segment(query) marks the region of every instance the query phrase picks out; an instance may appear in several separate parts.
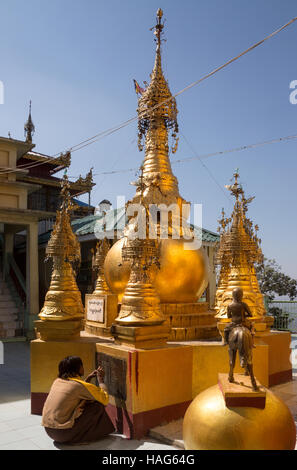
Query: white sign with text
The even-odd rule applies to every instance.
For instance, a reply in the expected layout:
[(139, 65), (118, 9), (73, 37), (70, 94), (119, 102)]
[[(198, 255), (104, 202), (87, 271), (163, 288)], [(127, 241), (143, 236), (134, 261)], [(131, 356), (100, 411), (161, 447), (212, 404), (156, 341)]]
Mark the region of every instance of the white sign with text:
[(104, 322), (104, 298), (90, 298), (88, 299), (87, 310), (87, 320), (92, 321), (94, 321), (102, 323)]

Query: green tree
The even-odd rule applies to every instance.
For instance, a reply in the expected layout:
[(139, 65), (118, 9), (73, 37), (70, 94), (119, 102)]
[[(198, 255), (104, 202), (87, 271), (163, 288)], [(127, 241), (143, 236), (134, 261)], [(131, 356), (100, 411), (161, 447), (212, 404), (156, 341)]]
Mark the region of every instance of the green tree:
[(288, 296), (290, 300), (294, 300), (297, 296), (297, 280), (294, 279), (288, 276), (281, 271), (281, 268), (274, 259), (270, 259), (264, 258), (264, 262), (256, 267), (256, 272), (259, 284), (260, 289), (263, 295), (266, 295), (270, 301), (274, 299), (275, 295), (284, 296)]

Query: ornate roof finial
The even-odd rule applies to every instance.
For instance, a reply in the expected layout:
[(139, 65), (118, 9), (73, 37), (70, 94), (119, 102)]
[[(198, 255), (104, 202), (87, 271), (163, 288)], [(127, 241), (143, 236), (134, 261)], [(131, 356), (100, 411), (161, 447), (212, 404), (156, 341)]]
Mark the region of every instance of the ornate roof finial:
[(24, 129), (24, 133), (26, 138), (26, 142), (28, 143), (32, 143), (32, 136), (34, 135), (35, 131), (35, 127), (32, 120), (31, 113), (31, 101), (30, 99), (29, 110), (29, 114), (27, 122), (25, 124)]
[(86, 187), (90, 189), (91, 190), (94, 185), (93, 178), (93, 167), (91, 167), (91, 168), (84, 178), (80, 175), (78, 179), (75, 182), (75, 184), (78, 184)]

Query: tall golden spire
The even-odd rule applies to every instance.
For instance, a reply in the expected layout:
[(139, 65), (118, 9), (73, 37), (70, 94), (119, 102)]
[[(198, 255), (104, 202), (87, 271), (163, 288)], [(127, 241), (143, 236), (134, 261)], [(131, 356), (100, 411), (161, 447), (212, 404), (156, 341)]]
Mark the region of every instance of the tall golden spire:
[(179, 197), (178, 184), (176, 177), (173, 175), (169, 159), (168, 131), (172, 128), (172, 135), (175, 141), (172, 152), (176, 152), (178, 137), (177, 136), (178, 130), (176, 102), (170, 91), (168, 84), (164, 77), (161, 62), (161, 44), (164, 25), (162, 21), (163, 12), (160, 8), (157, 13), (157, 23), (154, 28), (155, 40), (157, 44), (155, 62), (151, 77), (150, 83), (139, 99), (138, 106), (138, 141), (139, 149), (143, 151), (143, 138), (145, 138), (145, 158), (143, 164), (143, 172), (144, 180), (148, 186), (158, 186), (164, 197), (162, 202), (169, 203), (176, 202), (177, 197)]

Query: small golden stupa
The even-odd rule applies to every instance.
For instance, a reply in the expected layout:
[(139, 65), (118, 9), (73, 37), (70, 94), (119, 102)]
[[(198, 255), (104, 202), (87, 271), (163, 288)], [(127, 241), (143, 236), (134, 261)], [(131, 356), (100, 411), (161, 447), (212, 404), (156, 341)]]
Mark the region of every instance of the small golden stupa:
[(101, 294), (99, 295), (111, 294), (111, 291), (106, 281), (104, 270), (104, 263), (105, 259), (110, 247), (106, 237), (103, 239), (98, 241), (96, 247), (96, 253), (94, 257), (93, 265), (93, 269), (97, 272), (97, 277), (95, 289), (92, 294)]
[(41, 339), (61, 338), (62, 339), (78, 336), (83, 327), (84, 308), (82, 302), (81, 295), (76, 282), (73, 267), (73, 263), (80, 263), (80, 245), (71, 228), (70, 214), (74, 207), (69, 190), (70, 186), (67, 175), (65, 172), (62, 182), (62, 186), (61, 193), (62, 203), (60, 208), (57, 212), (56, 221), (51, 236), (46, 249), (47, 258), (53, 258), (53, 267), (50, 286), (45, 298), (44, 306), (39, 314), (40, 320), (35, 322), (37, 330), (40, 334)]
[(222, 217), (219, 221), (220, 225), (219, 229), (221, 238), (219, 247), (216, 258), (216, 263), (221, 266), (219, 281), (216, 294), (216, 304), (217, 316), (222, 322), (227, 321), (227, 306), (232, 300), (232, 292), (234, 288), (239, 287), (243, 289), (243, 299), (248, 305), (252, 313), (254, 321), (261, 323), (264, 330), (270, 323), (270, 317), (266, 317), (266, 310), (264, 304), (263, 296), (260, 291), (255, 269), (255, 264), (263, 262), (263, 255), (260, 247), (261, 241), (257, 236), (258, 226), (254, 224), (247, 216), (248, 205), (255, 197), (246, 198), (242, 187), (238, 182), (239, 174), (237, 170), (233, 175), (234, 179), (234, 183), (226, 187), (235, 198), (234, 208), (230, 218), (226, 218), (224, 210), (222, 212)]
[(141, 238), (139, 232), (135, 237), (133, 233), (129, 232), (122, 249), (122, 257), (123, 261), (129, 263), (131, 268), (129, 280), (126, 286), (121, 305), (120, 313), (116, 320), (116, 323), (126, 325), (157, 325), (161, 324), (165, 321), (165, 317), (162, 313), (160, 307), (160, 300), (153, 285), (153, 280), (156, 274), (156, 267), (159, 268), (159, 240), (154, 238), (150, 238), (150, 232), (149, 228), (150, 216), (149, 210), (144, 201), (143, 192), (144, 188), (143, 177), (143, 168), (142, 166), (139, 187), (141, 193), (140, 202), (144, 216), (140, 218), (140, 222), (144, 221), (144, 225), (145, 231), (144, 238)]
[[(160, 308), (160, 299), (153, 284), (153, 281), (160, 266), (160, 244), (158, 238), (151, 238), (150, 229), (150, 212), (144, 201), (143, 192), (144, 188), (143, 177), (143, 166), (141, 169), (141, 177), (139, 183), (139, 189), (141, 193), (140, 201), (142, 212), (136, 225), (137, 233), (128, 230), (122, 250), (122, 260), (130, 265), (130, 276), (123, 296), (119, 314), (115, 321), (116, 323), (113, 327), (113, 333), (117, 342), (132, 344), (137, 347), (148, 348), (155, 348), (165, 345), (169, 336), (170, 328), (162, 325), (166, 319)], [(144, 233), (140, 230), (142, 226)]]

